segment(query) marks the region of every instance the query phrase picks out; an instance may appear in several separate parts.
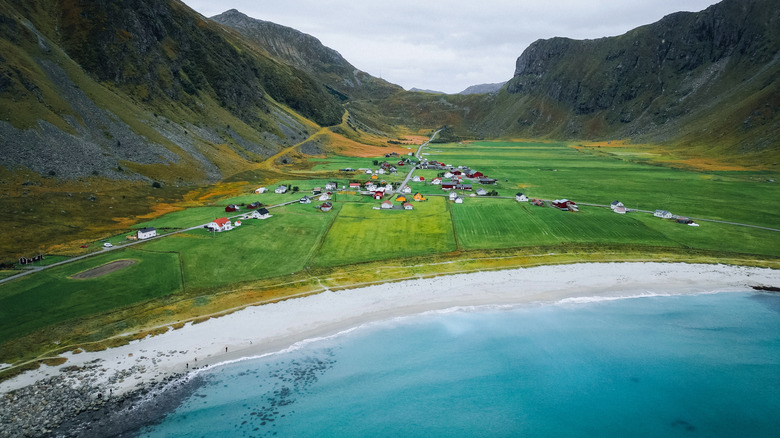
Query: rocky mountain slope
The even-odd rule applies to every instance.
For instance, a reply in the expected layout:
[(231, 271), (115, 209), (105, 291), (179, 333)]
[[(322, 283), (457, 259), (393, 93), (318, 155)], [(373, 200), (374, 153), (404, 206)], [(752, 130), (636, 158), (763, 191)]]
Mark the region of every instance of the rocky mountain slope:
[(626, 138), (683, 145), (703, 154), (724, 154), (728, 155), (776, 153), (780, 138), (780, 54), (780, 3), (774, 0), (725, 0), (698, 13), (674, 13), (655, 23), (635, 29), (621, 36), (582, 41), (560, 38), (535, 41), (517, 60), (515, 74), (486, 119), (474, 121), (477, 128), (484, 135), (513, 133), (525, 135), (565, 138)]
[(61, 178), (100, 177), (188, 183), (214, 181), (234, 173), (306, 138), (319, 125), (340, 124), (343, 110), (338, 100), (306, 72), (266, 55), (175, 0), (86, 1), (58, 0), (0, 0), (0, 114), (0, 153), (4, 169), (23, 167), (40, 174)]

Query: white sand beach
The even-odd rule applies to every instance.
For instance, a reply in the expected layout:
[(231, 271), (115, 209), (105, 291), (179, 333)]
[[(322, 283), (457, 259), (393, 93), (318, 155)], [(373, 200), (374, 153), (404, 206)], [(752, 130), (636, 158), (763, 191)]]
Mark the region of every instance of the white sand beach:
[(721, 265), (655, 263), (582, 263), (452, 275), (390, 283), (320, 294), (249, 308), (195, 325), (188, 323), (183, 328), (100, 352), (66, 353), (67, 362), (60, 366), (44, 366), (0, 383), (0, 392), (6, 392), (29, 385), (49, 376), (57, 375), (63, 367), (84, 366), (83, 377), (118, 394), (134, 389), (148, 382), (161, 380), (174, 373), (183, 373), (224, 362), (280, 351), (304, 340), (332, 335), (370, 322), (431, 311), (473, 306), (548, 303), (573, 304), (597, 300), (656, 295), (746, 291), (755, 285), (780, 286), (780, 270)]

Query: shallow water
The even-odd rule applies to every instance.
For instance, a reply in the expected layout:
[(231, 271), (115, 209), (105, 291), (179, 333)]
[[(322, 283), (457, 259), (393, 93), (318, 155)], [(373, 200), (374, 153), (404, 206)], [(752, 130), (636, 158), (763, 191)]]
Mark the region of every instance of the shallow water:
[(389, 436), (655, 436), (753, 436), (777, 436), (780, 421), (780, 294), (723, 293), (681, 296), (652, 297), (506, 308), (463, 309), (432, 313), (370, 324), (331, 338), (313, 341), (286, 352), (220, 366), (201, 373), (207, 383), (161, 423), (142, 429), (141, 437), (201, 436), (299, 436), (326, 437)]

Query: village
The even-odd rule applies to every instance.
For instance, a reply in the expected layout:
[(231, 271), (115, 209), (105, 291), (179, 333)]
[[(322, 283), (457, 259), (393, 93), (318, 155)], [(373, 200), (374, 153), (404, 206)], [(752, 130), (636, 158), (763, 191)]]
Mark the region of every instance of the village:
[[(370, 208), (377, 210), (414, 210), (414, 203), (427, 201), (431, 196), (442, 196), (454, 204), (463, 204), (466, 198), (492, 197), (502, 199), (513, 199), (517, 202), (539, 207), (555, 208), (563, 212), (578, 212), (581, 208), (576, 202), (565, 198), (557, 199), (532, 198), (521, 192), (516, 193), (514, 197), (499, 196), (495, 188), (499, 185), (499, 181), (467, 166), (456, 166), (425, 158), (419, 159), (410, 153), (409, 157), (402, 157), (395, 153), (389, 153), (384, 158), (399, 158), (396, 163), (374, 160), (375, 168), (341, 168), (340, 173), (353, 173), (348, 182), (330, 181), (322, 187), (315, 187), (307, 194), (298, 199), (267, 207), (258, 201), (245, 205), (231, 204), (225, 207), (225, 213), (239, 213), (242, 208), (247, 211), (231, 217), (221, 217), (203, 226), (213, 232), (230, 231), (242, 225), (242, 220), (255, 219), (263, 220), (272, 217), (268, 209), (297, 203), (305, 205), (315, 204), (315, 208), (325, 213), (332, 211), (334, 197), (340, 194), (361, 195), (380, 202)], [(672, 220), (678, 223), (699, 227), (697, 223), (687, 217), (675, 215), (666, 210), (647, 211), (627, 208), (622, 202), (616, 200), (608, 204), (580, 204), (595, 207), (609, 208), (618, 215), (633, 212), (652, 213), (655, 217)], [(383, 176), (398, 173), (399, 167), (409, 167), (408, 176), (401, 182), (388, 182)], [(273, 193), (282, 195), (291, 192), (299, 192), (299, 188), (282, 184), (273, 189)], [(423, 175), (415, 175), (415, 170), (430, 170), (439, 171), (437, 176), (428, 181)], [(408, 181), (424, 184), (431, 190), (427, 193), (413, 190)], [(138, 231), (138, 239), (148, 239), (150, 230)], [(259, 187), (253, 192), (260, 195), (269, 192), (268, 187)], [(357, 175), (365, 175), (365, 179), (361, 182)]]

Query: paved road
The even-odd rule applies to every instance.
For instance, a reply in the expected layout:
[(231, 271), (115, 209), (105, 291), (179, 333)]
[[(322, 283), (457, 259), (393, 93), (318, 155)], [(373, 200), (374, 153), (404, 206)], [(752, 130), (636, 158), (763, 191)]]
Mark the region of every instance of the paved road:
[[(0, 279), (0, 284), (15, 279), (37, 272), (54, 267), (81, 260), (108, 252), (129, 247), (135, 245), (148, 242), (152, 240), (164, 238), (173, 235), (190, 231), (197, 229), (203, 228), (207, 223), (191, 227), (174, 231), (147, 239), (135, 241), (129, 241), (120, 245), (115, 245), (108, 248), (103, 248), (99, 251), (74, 257), (69, 259), (43, 266), (29, 267), (19, 273), (7, 278)], [(269, 209), (291, 204), (298, 203), (298, 199), (291, 201), (266, 207), (264, 207)], [(231, 220), (242, 216), (247, 213), (242, 213), (228, 218)]]
[[(420, 145), (414, 156), (421, 160), (421, 153), (422, 149), (432, 141), (441, 130), (441, 128), (433, 133), (429, 140)], [(416, 170), (413, 165), (406, 177), (401, 184), (402, 189), (408, 182), (411, 179), (414, 172)]]

